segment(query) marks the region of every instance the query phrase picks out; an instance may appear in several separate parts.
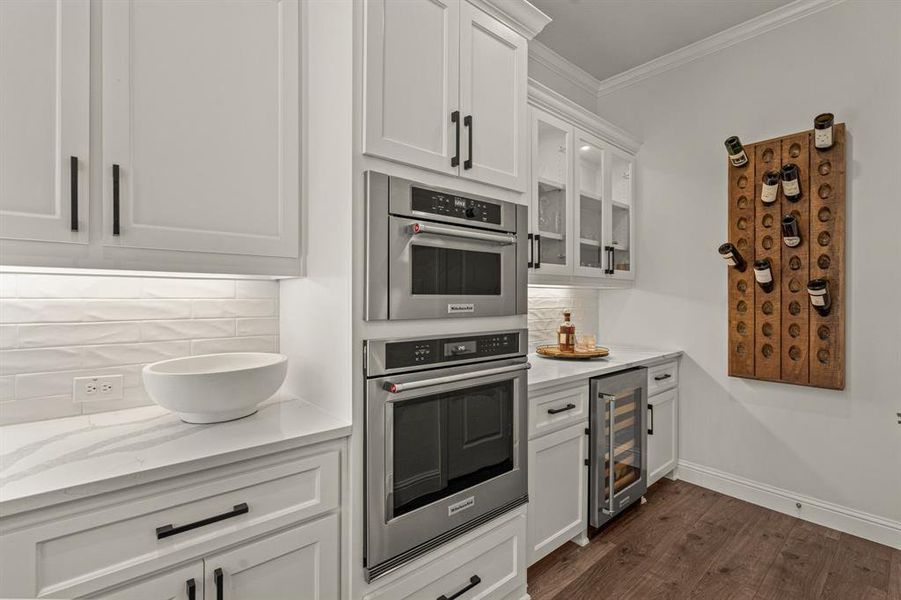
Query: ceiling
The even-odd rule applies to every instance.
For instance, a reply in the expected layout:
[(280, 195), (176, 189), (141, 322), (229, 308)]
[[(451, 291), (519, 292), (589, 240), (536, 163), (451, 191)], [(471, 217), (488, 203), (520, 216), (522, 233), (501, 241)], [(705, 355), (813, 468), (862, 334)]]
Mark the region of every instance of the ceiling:
[(535, 39), (599, 79), (603, 80), (698, 41), (786, 4), (792, 0), (529, 0), (554, 20)]

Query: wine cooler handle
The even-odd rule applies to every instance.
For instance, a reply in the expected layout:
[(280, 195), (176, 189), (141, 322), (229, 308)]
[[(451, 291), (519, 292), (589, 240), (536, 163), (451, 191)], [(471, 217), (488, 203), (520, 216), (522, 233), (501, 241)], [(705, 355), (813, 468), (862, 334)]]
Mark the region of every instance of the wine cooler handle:
[(648, 435), (653, 435), (654, 433), (653, 429), (654, 429), (654, 405), (648, 405), (648, 411), (649, 425), (647, 431)]
[(216, 568), (214, 572), (214, 581), (216, 589), (216, 600), (224, 600), (224, 576), (222, 568)]
[(78, 213), (78, 158), (75, 156), (70, 156), (70, 163), (70, 228), (72, 232), (78, 232), (79, 228)]
[(196, 583), (194, 577), (186, 581), (186, 592), (187, 600), (196, 600)]
[(461, 596), (481, 583), (481, 578), (477, 575), (473, 575), (470, 579), (470, 583), (457, 592), (450, 596), (447, 596), (443, 594), (435, 600), (454, 600)]
[(609, 454), (608, 465), (608, 487), (607, 508), (601, 510), (606, 515), (612, 515), (613, 511), (615, 480), (614, 459), (615, 443), (614, 420), (615, 407), (617, 396), (608, 394), (600, 394), (600, 398), (608, 404), (608, 422), (609, 446), (608, 450)]
[(456, 168), (459, 164), (460, 154), (460, 115), (459, 111), (453, 111), (451, 114), (451, 120), (455, 125), (455, 153), (451, 160), (451, 166)]

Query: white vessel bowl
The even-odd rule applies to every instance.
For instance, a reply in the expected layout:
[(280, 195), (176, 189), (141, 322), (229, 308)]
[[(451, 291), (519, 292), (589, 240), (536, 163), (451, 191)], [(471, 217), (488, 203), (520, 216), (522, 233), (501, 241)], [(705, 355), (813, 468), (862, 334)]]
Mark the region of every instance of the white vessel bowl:
[(201, 355), (162, 361), (144, 366), (142, 373), (144, 384), (151, 398), (161, 406), (175, 413), (184, 421), (190, 423), (214, 423), (238, 419), (255, 413), (259, 404), (277, 392), (285, 379), (287, 368), (287, 357), (283, 354), (246, 352)]

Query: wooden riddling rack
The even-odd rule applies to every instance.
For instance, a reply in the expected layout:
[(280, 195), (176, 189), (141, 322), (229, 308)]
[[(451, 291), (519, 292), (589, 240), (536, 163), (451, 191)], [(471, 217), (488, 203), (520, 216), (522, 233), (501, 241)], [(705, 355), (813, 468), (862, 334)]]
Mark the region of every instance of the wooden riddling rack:
[[(834, 389), (844, 389), (845, 355), (845, 133), (844, 124), (836, 124), (833, 131), (834, 145), (826, 150), (815, 149), (812, 130), (744, 146), (749, 162), (740, 168), (729, 165), (729, 238), (748, 263), (745, 273), (730, 267), (728, 276), (729, 324), (729, 376), (741, 377)], [(768, 206), (760, 201), (763, 173), (769, 170), (778, 170), (787, 163), (796, 163), (800, 171), (801, 199), (792, 203), (783, 196), (781, 181), (777, 200)], [(807, 291), (808, 280), (827, 278), (833, 305), (828, 316), (822, 317), (811, 307)], [(782, 242), (781, 221), (783, 216), (792, 213), (799, 219), (802, 240), (799, 246), (791, 249)], [(754, 282), (753, 262), (765, 258), (770, 260), (774, 281), (774, 289), (768, 294)]]

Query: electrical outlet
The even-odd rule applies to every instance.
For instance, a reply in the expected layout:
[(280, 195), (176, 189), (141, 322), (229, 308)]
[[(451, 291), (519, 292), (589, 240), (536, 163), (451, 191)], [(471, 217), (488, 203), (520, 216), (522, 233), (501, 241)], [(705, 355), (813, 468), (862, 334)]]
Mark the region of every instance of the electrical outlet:
[(118, 400), (123, 398), (123, 377), (120, 373), (119, 375), (114, 375), (79, 377), (73, 378), (73, 401), (78, 403), (111, 400)]

